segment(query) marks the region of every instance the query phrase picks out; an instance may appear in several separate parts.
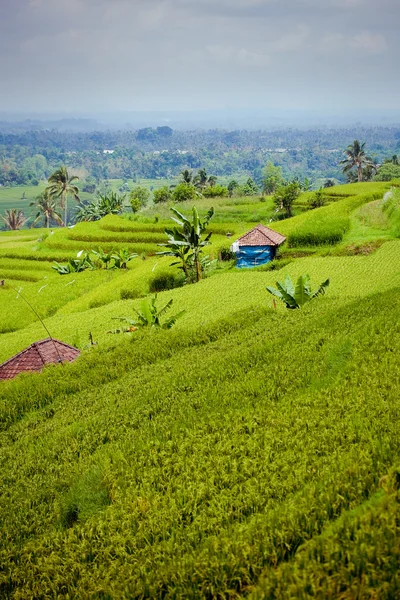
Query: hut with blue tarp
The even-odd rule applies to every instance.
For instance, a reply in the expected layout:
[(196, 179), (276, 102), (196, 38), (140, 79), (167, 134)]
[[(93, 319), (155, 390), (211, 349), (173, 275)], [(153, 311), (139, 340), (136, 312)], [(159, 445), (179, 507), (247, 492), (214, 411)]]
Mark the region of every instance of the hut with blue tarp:
[(259, 266), (267, 263), (275, 259), (277, 248), (286, 241), (286, 237), (269, 228), (259, 224), (232, 244), (231, 251), (236, 254), (238, 268), (245, 268)]

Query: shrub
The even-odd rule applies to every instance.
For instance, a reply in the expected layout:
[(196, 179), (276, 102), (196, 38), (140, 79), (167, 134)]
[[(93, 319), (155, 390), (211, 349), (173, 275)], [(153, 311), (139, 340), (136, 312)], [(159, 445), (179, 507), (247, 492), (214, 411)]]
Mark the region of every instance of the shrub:
[(236, 189), (237, 195), (242, 196), (240, 195), (247, 196), (253, 196), (259, 193), (259, 188), (251, 178), (248, 178), (247, 182), (243, 185), (237, 187)]
[(148, 202), (150, 197), (150, 193), (148, 189), (140, 186), (136, 186), (131, 191), (129, 199), (132, 210), (135, 213), (139, 211), (142, 208), (146, 206)]
[(318, 189), (315, 193), (309, 200), (309, 205), (312, 209), (319, 208), (325, 205), (326, 203), (326, 199), (323, 195), (323, 193), (322, 189)]
[(172, 200), (172, 193), (170, 189), (166, 186), (165, 186), (153, 191), (153, 201), (155, 204), (164, 203), (168, 202)]
[(219, 249), (219, 259), (222, 261), (229, 261), (237, 259), (235, 253), (231, 251), (230, 247), (223, 247)]
[(197, 196), (197, 192), (195, 187), (191, 184), (183, 182), (178, 184), (174, 190), (172, 197), (175, 202), (182, 202), (194, 200)]
[(292, 217), (292, 208), (295, 201), (300, 195), (301, 190), (300, 189), (299, 182), (295, 181), (281, 186), (275, 192), (273, 200), (278, 210), (283, 211), (288, 217)]
[(204, 197), (208, 197), (212, 198), (217, 197), (227, 197), (229, 194), (229, 189), (224, 186), (220, 185), (216, 185), (214, 186), (206, 187), (203, 191), (202, 193)]
[(136, 299), (141, 297), (144, 295), (142, 291), (134, 288), (124, 288), (126, 289), (121, 289), (120, 294), (121, 301), (122, 300), (127, 300)]
[(149, 282), (149, 288), (150, 292), (155, 293), (176, 288), (182, 286), (184, 282), (184, 276), (181, 274), (176, 274), (169, 272), (161, 272), (151, 278)]

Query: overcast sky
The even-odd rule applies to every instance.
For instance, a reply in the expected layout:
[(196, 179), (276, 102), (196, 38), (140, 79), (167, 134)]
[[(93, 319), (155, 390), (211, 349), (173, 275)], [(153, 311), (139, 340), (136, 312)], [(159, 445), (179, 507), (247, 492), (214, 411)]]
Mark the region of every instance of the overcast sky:
[(400, 0), (0, 0), (0, 111), (105, 111), (242, 108), (335, 109), (397, 109), (400, 105)]

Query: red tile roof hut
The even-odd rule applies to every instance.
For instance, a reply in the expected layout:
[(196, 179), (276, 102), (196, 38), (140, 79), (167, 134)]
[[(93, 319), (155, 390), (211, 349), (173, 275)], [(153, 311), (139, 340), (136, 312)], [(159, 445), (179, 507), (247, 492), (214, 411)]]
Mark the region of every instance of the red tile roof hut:
[(80, 352), (76, 348), (59, 341), (48, 338), (35, 343), (0, 365), (0, 380), (4, 380), (11, 379), (23, 372), (41, 371), (47, 364), (54, 364), (64, 362), (71, 362), (79, 356)]
[(261, 224), (259, 224), (232, 244), (231, 251), (235, 253), (237, 258), (237, 265), (239, 268), (256, 266), (268, 263), (275, 258), (277, 247), (286, 241), (286, 237), (271, 229)]

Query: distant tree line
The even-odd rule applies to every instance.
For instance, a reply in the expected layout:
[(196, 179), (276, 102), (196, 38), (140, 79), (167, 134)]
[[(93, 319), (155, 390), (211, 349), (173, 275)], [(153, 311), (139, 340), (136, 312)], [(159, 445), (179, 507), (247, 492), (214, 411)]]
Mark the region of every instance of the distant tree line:
[(185, 169), (204, 169), (218, 176), (228, 177), (238, 174), (244, 174), (252, 178), (258, 186), (262, 185), (263, 169), (268, 160), (281, 167), (284, 177), (315, 180), (324, 177), (345, 181), (339, 163), (343, 148), (349, 143), (349, 139), (367, 139), (372, 158), (379, 164), (400, 151), (400, 131), (395, 128), (368, 128), (296, 131), (292, 130), (262, 131), (207, 131), (181, 132), (165, 126), (153, 129), (149, 128), (136, 131), (79, 133), (52, 131), (18, 131), (0, 134), (0, 186), (35, 185), (49, 177), (61, 165), (80, 171), (97, 182), (107, 179), (143, 179), (174, 178)]

